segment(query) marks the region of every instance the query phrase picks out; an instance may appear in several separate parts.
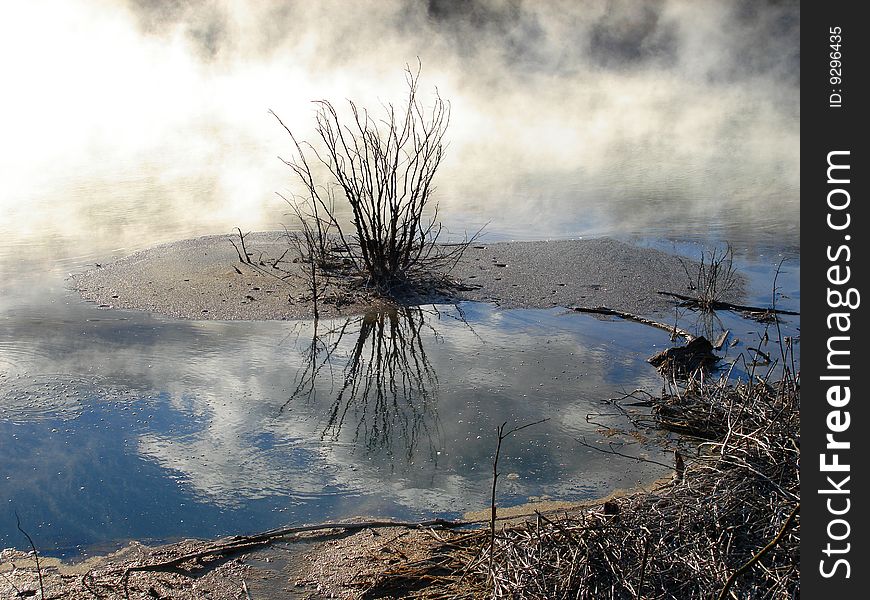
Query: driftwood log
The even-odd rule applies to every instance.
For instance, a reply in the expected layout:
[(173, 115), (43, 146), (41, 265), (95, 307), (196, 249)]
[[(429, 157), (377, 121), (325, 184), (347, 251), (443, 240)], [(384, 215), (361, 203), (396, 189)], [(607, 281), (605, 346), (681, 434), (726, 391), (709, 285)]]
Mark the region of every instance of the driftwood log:
[[(772, 307), (760, 307), (736, 304), (723, 301), (714, 301), (708, 304), (710, 309), (717, 310), (727, 310), (741, 312), (753, 318), (757, 318), (766, 316), (771, 317), (775, 315), (786, 315), (799, 316), (800, 312), (774, 308)], [(668, 296), (682, 301), (680, 305), (697, 308), (702, 307), (702, 302), (699, 298), (666, 291), (658, 291), (658, 295)]]
[(184, 563), (200, 560), (204, 558), (251, 551), (270, 544), (279, 539), (291, 538), (300, 533), (329, 530), (348, 532), (390, 527), (411, 528), (453, 529), (468, 526), (472, 522), (460, 521), (451, 521), (440, 519), (416, 522), (386, 521), (371, 521), (344, 523), (327, 523), (312, 525), (280, 528), (249, 536), (236, 536), (216, 542), (204, 549), (157, 562), (124, 567), (121, 582), (126, 581), (130, 573), (148, 571), (164, 571), (177, 568)]
[(627, 320), (631, 320), (643, 324), (658, 328), (671, 333), (672, 339), (678, 336), (690, 341), (695, 338), (691, 333), (675, 325), (671, 325), (630, 313), (609, 308), (604, 306), (596, 307), (571, 306), (569, 309), (576, 312), (614, 316)]

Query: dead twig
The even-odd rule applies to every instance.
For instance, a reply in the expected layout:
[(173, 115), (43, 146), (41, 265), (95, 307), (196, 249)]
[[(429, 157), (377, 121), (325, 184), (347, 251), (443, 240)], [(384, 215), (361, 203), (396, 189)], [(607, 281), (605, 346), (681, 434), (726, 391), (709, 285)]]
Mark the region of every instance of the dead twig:
[(232, 244), (236, 251), (238, 255), (240, 262), (247, 264), (253, 264), (250, 258), (250, 254), (247, 250), (245, 244), (245, 237), (249, 234), (242, 234), (241, 229), (236, 227), (238, 233), (241, 249), (236, 245), (232, 238), (229, 238), (230, 243)]
[(613, 448), (612, 444), (609, 444), (609, 448), (607, 449), (600, 448), (588, 443), (583, 439), (578, 439), (575, 440), (582, 446), (606, 454), (618, 456), (636, 461), (657, 465), (670, 469), (674, 469), (675, 465), (670, 465), (654, 460), (642, 457), (621, 453)]
[(347, 532), (390, 527), (409, 528), (427, 528), (450, 529), (468, 526), (472, 522), (436, 519), (427, 521), (411, 522), (383, 521), (368, 521), (353, 523), (327, 523), (312, 525), (280, 528), (249, 536), (237, 536), (208, 548), (154, 563), (128, 566), (123, 569), (122, 581), (126, 580), (130, 573), (145, 571), (163, 571), (175, 568), (185, 563), (210, 557), (251, 550), (271, 544), (275, 540), (289, 537), (300, 533), (329, 530), (336, 530)]
[(16, 527), (27, 539), (33, 551), (37, 572), (38, 579), (40, 590), (40, 597), (45, 600), (46, 597), (44, 587), (43, 577), (39, 557), (39, 553), (31, 536), (21, 527), (20, 518), (16, 509), (15, 513), (16, 520)]
[(800, 506), (800, 502), (798, 502), (793, 509), (776, 536), (763, 548), (748, 561), (731, 574), (718, 597), (718, 600), (724, 600), (727, 596), (735, 580), (741, 575), (747, 571), (779, 543), (793, 522), (799, 512)]
[(602, 306), (598, 307), (587, 307), (573, 306), (568, 308), (576, 312), (607, 315), (620, 317), (620, 318), (633, 321), (661, 329), (671, 333), (672, 337), (677, 336), (683, 337), (688, 341), (692, 340), (696, 337), (687, 331), (676, 326), (667, 324), (626, 312), (617, 310)]
[(490, 535), (489, 558), (491, 568), (494, 558), (495, 532), (495, 528), (497, 508), (496, 503), (497, 483), (499, 475), (498, 466), (502, 442), (511, 435), (529, 427), (548, 421), (550, 419), (546, 418), (533, 422), (529, 423), (506, 430), (507, 422), (502, 423), (497, 429), (497, 443), (492, 465), (492, 471), (493, 475), (492, 480), (490, 511)]
[[(753, 314), (787, 315), (794, 316), (800, 316), (800, 312), (781, 309), (773, 307), (761, 307), (737, 304), (718, 300), (709, 303), (709, 307), (714, 310), (728, 310)], [(664, 291), (657, 291), (658, 294), (675, 298), (687, 303), (691, 306), (700, 306), (702, 302), (698, 298), (676, 293)]]

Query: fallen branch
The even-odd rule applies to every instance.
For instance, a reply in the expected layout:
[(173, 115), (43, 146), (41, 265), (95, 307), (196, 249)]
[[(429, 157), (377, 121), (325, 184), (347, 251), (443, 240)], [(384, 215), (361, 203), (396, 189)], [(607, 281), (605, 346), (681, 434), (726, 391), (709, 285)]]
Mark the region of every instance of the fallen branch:
[(799, 501), (795, 506), (778, 533), (771, 541), (747, 562), (736, 570), (728, 579), (726, 583), (718, 597), (718, 600), (724, 600), (737, 577), (747, 571), (767, 553), (776, 546), (783, 537), (791, 525), (798, 513), (800, 508)]
[[(729, 310), (750, 313), (757, 313), (780, 314), (786, 315), (799, 316), (801, 312), (792, 311), (781, 309), (750, 306), (731, 303), (723, 301), (712, 301), (709, 306), (712, 310)], [(691, 306), (702, 307), (701, 300), (695, 297), (664, 291), (657, 291), (658, 294), (675, 298), (687, 303)]]
[(641, 568), (639, 581), (637, 591), (637, 596), (638, 600), (642, 599), (642, 592), (644, 585), (644, 580), (647, 563), (649, 552), (649, 547), (650, 543), (649, 536), (647, 536), (644, 541), (644, 548)]
[(275, 540), (300, 533), (336, 529), (346, 532), (352, 532), (360, 530), (391, 527), (452, 529), (466, 526), (473, 523), (464, 521), (450, 521), (443, 518), (418, 522), (370, 521), (354, 523), (328, 523), (304, 526), (280, 528), (249, 536), (235, 536), (226, 543), (159, 562), (142, 565), (134, 565), (125, 568), (122, 581), (126, 579), (131, 572), (152, 571), (161, 571), (175, 568), (186, 562), (214, 556), (249, 550), (268, 545)]
[(673, 336), (680, 336), (684, 338), (688, 341), (692, 341), (696, 337), (685, 330), (674, 325), (671, 325), (629, 313), (601, 306), (592, 308), (588, 307), (573, 306), (568, 308), (576, 312), (616, 316), (626, 320), (630, 320), (668, 331)]

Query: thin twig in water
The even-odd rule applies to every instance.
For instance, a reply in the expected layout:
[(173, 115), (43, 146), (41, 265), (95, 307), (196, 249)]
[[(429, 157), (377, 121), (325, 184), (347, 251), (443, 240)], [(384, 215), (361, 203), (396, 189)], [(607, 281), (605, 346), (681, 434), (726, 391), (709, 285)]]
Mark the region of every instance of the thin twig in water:
[(568, 308), (575, 312), (616, 316), (626, 320), (630, 320), (664, 330), (668, 332), (673, 336), (679, 336), (684, 338), (688, 341), (692, 341), (696, 337), (689, 332), (674, 325), (670, 325), (623, 311), (617, 310), (602, 306), (598, 307), (590, 307), (572, 306)]
[[(762, 314), (800, 316), (800, 312), (770, 307), (768, 308), (748, 305), (744, 305), (723, 301), (713, 301), (708, 305), (715, 310), (730, 310), (740, 312), (756, 314)], [(676, 293), (664, 291), (657, 291), (659, 295), (672, 297), (687, 303), (690, 306), (700, 302), (698, 298)]]
[(496, 515), (497, 511), (496, 503), (497, 481), (499, 476), (498, 467), (501, 445), (504, 439), (511, 435), (531, 426), (539, 424), (549, 420), (549, 418), (545, 418), (540, 420), (519, 426), (506, 431), (507, 422), (502, 423), (497, 429), (497, 444), (495, 454), (493, 460), (493, 473), (491, 495), (490, 538), (489, 554), (490, 570), (492, 573), (492, 565), (494, 558), (495, 532)]
[(33, 540), (29, 534), (21, 527), (20, 518), (16, 510), (15, 512), (17, 529), (26, 537), (34, 553), (37, 572), (41, 595), (41, 598), (46, 598), (44, 589), (43, 578), (39, 558), (39, 554)]
[(577, 438), (576, 441), (583, 446), (597, 451), (602, 453), (614, 455), (640, 462), (644, 462), (661, 466), (671, 469), (673, 469), (674, 465), (669, 465), (661, 462), (646, 458), (637, 456), (633, 456), (619, 452), (613, 448), (612, 444), (609, 444), (609, 449), (606, 450), (595, 446), (586, 442), (585, 439), (581, 439)]

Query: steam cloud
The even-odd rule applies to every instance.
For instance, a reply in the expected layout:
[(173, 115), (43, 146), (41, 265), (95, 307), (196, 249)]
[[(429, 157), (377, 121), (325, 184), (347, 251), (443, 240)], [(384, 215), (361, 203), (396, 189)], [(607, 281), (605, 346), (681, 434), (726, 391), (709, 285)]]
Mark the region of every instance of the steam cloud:
[[(303, 137), (311, 138), (311, 100), (352, 98), (371, 108), (402, 97), (404, 64), (422, 60), (424, 89), (436, 86), (453, 107), (448, 156), (437, 181), (445, 217), (467, 222), (494, 220), (493, 228), (522, 236), (629, 231), (674, 220), (733, 222), (735, 230), (748, 225), (775, 229), (797, 243), (799, 180), (799, 2), (654, 0), (570, 1), (492, 0), (366, 1), (75, 0), (49, 9), (36, 2), (2, 8), (0, 52), (19, 57), (9, 73), (17, 91), (3, 100), (0, 122), (9, 137), (0, 157), (4, 164), (4, 212), (11, 222), (42, 217), (40, 223), (87, 225), (95, 212), (121, 210), (120, 230), (140, 233), (148, 220), (130, 216), (146, 204), (148, 218), (160, 215), (161, 228), (187, 233), (194, 216), (208, 229), (274, 227), (284, 209), (271, 193), (286, 190), (291, 180), (274, 155), (289, 152), (288, 141), (266, 112), (271, 107)], [(69, 189), (70, 182), (96, 187), (88, 202), (60, 208), (50, 199)], [(125, 198), (117, 189), (133, 179), (136, 198)]]

